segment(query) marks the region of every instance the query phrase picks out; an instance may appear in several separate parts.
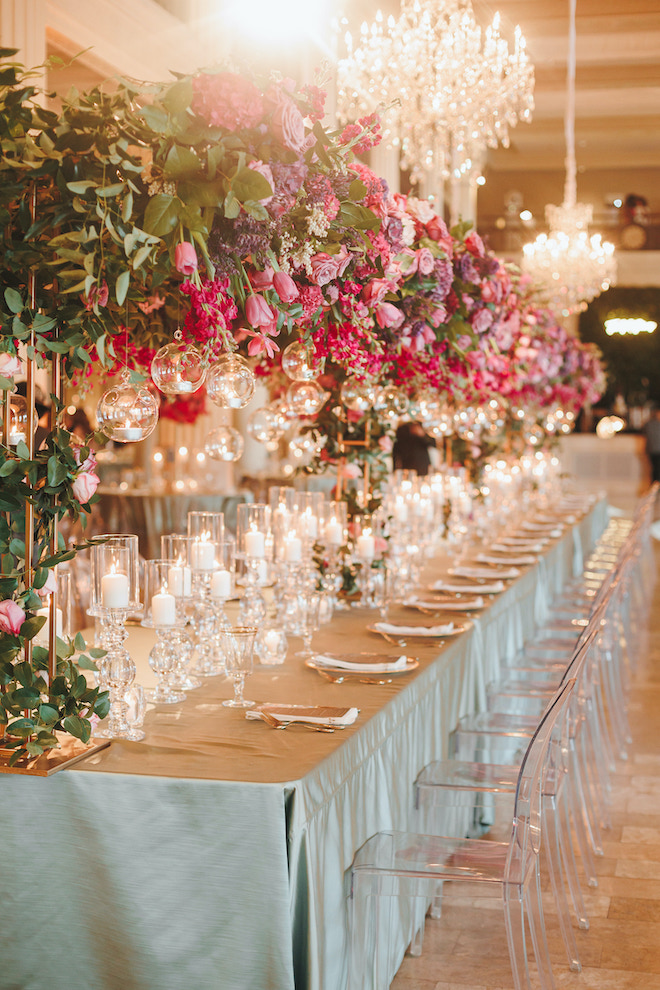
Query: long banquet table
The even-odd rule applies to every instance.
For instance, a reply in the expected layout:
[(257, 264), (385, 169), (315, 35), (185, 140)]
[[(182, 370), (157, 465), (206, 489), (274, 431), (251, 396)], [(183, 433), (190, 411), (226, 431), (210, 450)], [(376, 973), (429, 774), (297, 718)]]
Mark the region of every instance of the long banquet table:
[[(296, 640), (283, 667), (261, 667), (247, 682), (246, 696), (262, 701), (357, 706), (361, 714), (354, 725), (334, 734), (314, 733), (300, 727), (278, 732), (220, 704), (232, 691), (225, 677), (210, 678), (182, 704), (158, 707), (147, 714), (144, 743), (118, 742), (74, 768), (46, 778), (2, 776), (0, 894), (3, 906), (0, 987), (4, 990), (190, 990), (342, 990), (347, 979), (346, 876), (356, 851), (375, 831), (412, 828), (412, 784), (423, 765), (446, 754), (448, 734), (461, 715), (484, 707), (486, 683), (496, 674), (501, 659), (517, 650), (545, 617), (550, 599), (581, 566), (582, 556), (605, 526), (606, 505), (601, 501), (556, 539), (537, 564), (527, 568), (460, 634), (441, 646), (410, 640), (407, 649), (421, 659), (419, 670), (390, 684), (328, 683), (293, 656)], [(361, 649), (397, 652), (365, 630), (367, 612), (353, 610), (341, 613), (314, 638), (315, 649), (351, 652)], [(135, 657), (147, 655), (152, 633), (136, 626), (128, 642)], [(393, 618), (420, 622), (401, 610)]]

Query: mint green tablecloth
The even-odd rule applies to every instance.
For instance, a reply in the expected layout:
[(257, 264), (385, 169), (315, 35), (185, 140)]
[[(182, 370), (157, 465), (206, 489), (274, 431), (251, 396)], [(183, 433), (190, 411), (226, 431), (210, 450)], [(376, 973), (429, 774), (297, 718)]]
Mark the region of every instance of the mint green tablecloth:
[[(501, 659), (516, 650), (545, 616), (550, 598), (571, 574), (604, 525), (605, 507), (601, 504), (553, 544), (540, 563), (528, 569), (459, 636), (439, 646), (410, 640), (407, 650), (420, 657), (419, 671), (388, 685), (328, 684), (292, 655), (281, 668), (261, 668), (248, 682), (247, 695), (256, 699), (360, 707), (357, 725), (329, 736), (294, 727), (281, 733), (219, 705), (232, 691), (224, 678), (210, 678), (181, 705), (161, 706), (147, 715), (145, 743), (118, 742), (78, 767), (47, 778), (0, 776), (0, 896), (2, 903), (0, 989), (11, 990), (342, 990), (346, 977), (346, 877), (356, 849), (377, 830), (412, 827), (412, 783), (424, 764), (445, 755), (448, 733), (460, 716), (483, 706), (485, 684), (496, 674)], [(314, 639), (318, 651), (395, 650), (365, 631), (365, 612), (342, 613)], [(148, 652), (150, 631), (134, 629), (128, 642), (136, 656)], [(392, 619), (410, 622), (412, 613), (400, 611)]]

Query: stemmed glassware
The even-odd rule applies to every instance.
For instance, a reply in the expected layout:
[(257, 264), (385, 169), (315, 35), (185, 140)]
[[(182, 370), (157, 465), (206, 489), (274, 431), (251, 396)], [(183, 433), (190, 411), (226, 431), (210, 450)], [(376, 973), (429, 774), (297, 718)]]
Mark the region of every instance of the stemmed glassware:
[(185, 621), (170, 632), (170, 636), (176, 655), (175, 669), (172, 680), (172, 686), (185, 692), (200, 687), (203, 681), (191, 673), (189, 669), (195, 646), (193, 638), (186, 630), (185, 625), (192, 616), (194, 608), (192, 570), (190, 566), (191, 548), (194, 538), (183, 534), (169, 534), (161, 536), (161, 558), (173, 561), (168, 574), (168, 584), (171, 591), (175, 596)]
[(259, 586), (268, 567), (268, 543), (271, 536), (270, 525), (270, 508), (264, 504), (255, 503), (239, 505), (237, 513), (237, 529), (236, 558), (245, 561), (245, 591), (240, 603), (239, 610), (241, 621), (248, 625), (258, 625), (266, 616), (266, 603)]
[(176, 672), (177, 660), (177, 651), (181, 644), (181, 627), (185, 621), (181, 604), (174, 592), (178, 587), (178, 570), (174, 571), (172, 581), (170, 575), (176, 566), (176, 561), (159, 559), (145, 561), (145, 609), (141, 625), (156, 629), (157, 641), (149, 653), (149, 664), (159, 678), (157, 688), (146, 692), (147, 699), (155, 703), (172, 704), (185, 700), (186, 694), (174, 686), (173, 681)]
[(320, 595), (314, 592), (302, 591), (296, 595), (296, 626), (295, 631), (303, 640), (303, 650), (297, 651), (296, 656), (305, 657), (313, 656), (311, 645), (314, 632), (319, 628), (319, 617)]
[(245, 699), (243, 695), (245, 680), (253, 670), (253, 653), (257, 628), (252, 626), (239, 626), (224, 630), (221, 634), (224, 646), (227, 675), (234, 683), (234, 697), (222, 702), (223, 706), (245, 708), (254, 706), (255, 702)]

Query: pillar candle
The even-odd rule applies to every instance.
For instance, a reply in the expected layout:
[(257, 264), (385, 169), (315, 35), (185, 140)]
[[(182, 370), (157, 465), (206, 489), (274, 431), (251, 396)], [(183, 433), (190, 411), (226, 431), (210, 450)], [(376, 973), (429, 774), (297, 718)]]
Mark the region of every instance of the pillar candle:
[(104, 608), (127, 608), (129, 603), (129, 583), (127, 574), (116, 572), (112, 572), (101, 577), (101, 603)]
[(154, 626), (167, 626), (175, 624), (176, 618), (176, 601), (174, 595), (165, 591), (162, 591), (151, 597), (152, 622)]

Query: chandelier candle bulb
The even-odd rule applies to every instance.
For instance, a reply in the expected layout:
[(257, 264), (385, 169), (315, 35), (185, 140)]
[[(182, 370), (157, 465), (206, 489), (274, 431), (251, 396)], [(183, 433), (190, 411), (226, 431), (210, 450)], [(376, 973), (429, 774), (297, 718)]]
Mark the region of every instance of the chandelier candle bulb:
[(176, 620), (176, 600), (174, 594), (170, 593), (166, 590), (162, 590), (151, 598), (152, 621), (154, 626), (170, 626), (175, 624)]
[(227, 599), (231, 596), (231, 575), (228, 570), (222, 569), (213, 573), (211, 581), (211, 595), (216, 598)]
[(246, 556), (259, 559), (265, 557), (265, 536), (263, 532), (252, 528), (245, 533), (245, 550)]
[(129, 584), (128, 577), (125, 573), (111, 571), (113, 572), (102, 576), (101, 581), (101, 598), (102, 606), (109, 609), (116, 608), (116, 609), (127, 608), (129, 603)]
[(201, 571), (213, 571), (215, 563), (215, 548), (214, 544), (202, 538), (193, 543), (191, 549), (191, 563), (193, 569)]
[(179, 564), (169, 567), (168, 578), (168, 585), (171, 590), (172, 594), (178, 597), (190, 597), (192, 590), (192, 575), (191, 568), (185, 565)]

